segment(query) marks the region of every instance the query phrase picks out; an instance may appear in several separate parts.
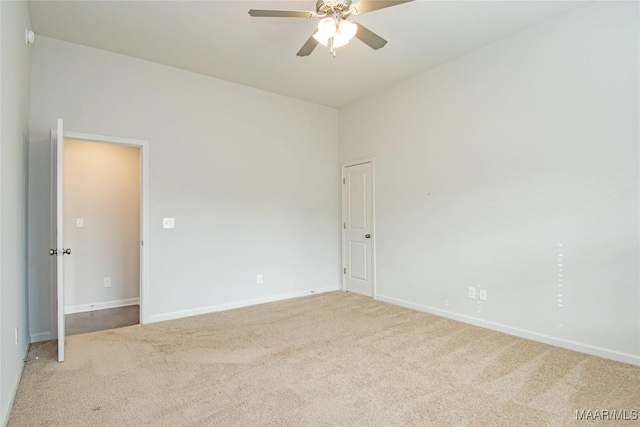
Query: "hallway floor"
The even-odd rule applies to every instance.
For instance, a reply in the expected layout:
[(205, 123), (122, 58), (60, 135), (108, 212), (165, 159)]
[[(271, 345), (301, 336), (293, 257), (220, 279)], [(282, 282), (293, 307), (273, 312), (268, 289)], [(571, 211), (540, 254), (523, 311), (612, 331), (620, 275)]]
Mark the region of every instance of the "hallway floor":
[(139, 305), (128, 306), (78, 313), (68, 314), (65, 317), (66, 331), (66, 336), (111, 329), (139, 324)]

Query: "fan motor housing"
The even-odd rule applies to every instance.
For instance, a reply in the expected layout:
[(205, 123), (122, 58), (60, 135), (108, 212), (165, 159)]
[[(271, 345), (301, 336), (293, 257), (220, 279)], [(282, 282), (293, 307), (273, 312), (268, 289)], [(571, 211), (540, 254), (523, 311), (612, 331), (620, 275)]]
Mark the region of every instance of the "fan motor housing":
[(316, 5), (317, 13), (321, 14), (325, 14), (330, 12), (333, 10), (340, 12), (348, 11), (352, 3), (352, 0), (318, 0)]

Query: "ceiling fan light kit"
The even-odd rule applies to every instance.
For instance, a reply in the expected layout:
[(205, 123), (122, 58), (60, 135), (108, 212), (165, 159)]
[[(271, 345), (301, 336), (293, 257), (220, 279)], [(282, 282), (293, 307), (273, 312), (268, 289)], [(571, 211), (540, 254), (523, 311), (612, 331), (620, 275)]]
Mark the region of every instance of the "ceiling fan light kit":
[[(312, 37), (324, 46), (327, 47), (339, 48), (347, 44), (356, 34), (358, 29), (357, 24), (343, 19), (337, 26), (334, 22), (332, 26), (329, 26), (330, 30), (327, 30), (327, 25), (324, 25), (321, 29), (319, 23), (319, 30)], [(324, 18), (321, 23), (325, 20), (328, 19), (333, 22), (332, 18)]]
[(337, 28), (336, 21), (332, 18), (324, 18), (319, 21), (318, 26), (318, 32), (314, 34), (316, 37), (327, 38), (331, 38), (336, 34)]
[(348, 19), (353, 16), (396, 5), (409, 2), (414, 0), (362, 0), (355, 4), (350, 0), (317, 0), (315, 12), (307, 11), (249, 10), (249, 14), (253, 17), (273, 17), (320, 18), (317, 31), (313, 33), (298, 52), (297, 56), (309, 56), (318, 43), (328, 48), (335, 59), (335, 49), (347, 45), (355, 36), (376, 51), (385, 45), (387, 41), (363, 26)]

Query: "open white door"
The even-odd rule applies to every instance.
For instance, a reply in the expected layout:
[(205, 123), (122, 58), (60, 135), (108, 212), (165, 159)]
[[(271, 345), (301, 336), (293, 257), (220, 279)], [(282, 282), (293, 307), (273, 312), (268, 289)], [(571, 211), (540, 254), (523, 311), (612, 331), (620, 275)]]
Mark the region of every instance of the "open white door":
[(54, 217), (55, 231), (55, 248), (50, 249), (50, 254), (56, 256), (56, 272), (55, 276), (57, 303), (57, 327), (58, 349), (58, 362), (64, 361), (65, 327), (64, 282), (64, 254), (70, 254), (70, 249), (64, 249), (63, 219), (63, 189), (64, 141), (63, 120), (58, 118), (57, 125), (57, 129), (52, 131), (53, 147), (53, 154), (55, 157), (53, 164), (53, 175), (55, 182), (54, 190), (56, 194), (52, 198), (55, 205), (51, 211)]

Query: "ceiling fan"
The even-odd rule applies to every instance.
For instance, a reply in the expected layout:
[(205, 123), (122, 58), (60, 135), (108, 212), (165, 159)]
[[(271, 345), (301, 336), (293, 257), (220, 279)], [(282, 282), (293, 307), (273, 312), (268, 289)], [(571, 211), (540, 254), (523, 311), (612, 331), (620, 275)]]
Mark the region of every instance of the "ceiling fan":
[(414, 0), (361, 0), (354, 5), (351, 0), (317, 0), (315, 12), (311, 11), (256, 10), (251, 8), (248, 13), (253, 17), (280, 17), (303, 18), (321, 18), (318, 24), (318, 29), (309, 38), (298, 52), (298, 56), (309, 56), (319, 43), (329, 48), (331, 54), (336, 57), (335, 48), (346, 45), (354, 36), (375, 50), (382, 48), (387, 42), (386, 40), (365, 27), (352, 21), (351, 17), (377, 10), (409, 2)]

